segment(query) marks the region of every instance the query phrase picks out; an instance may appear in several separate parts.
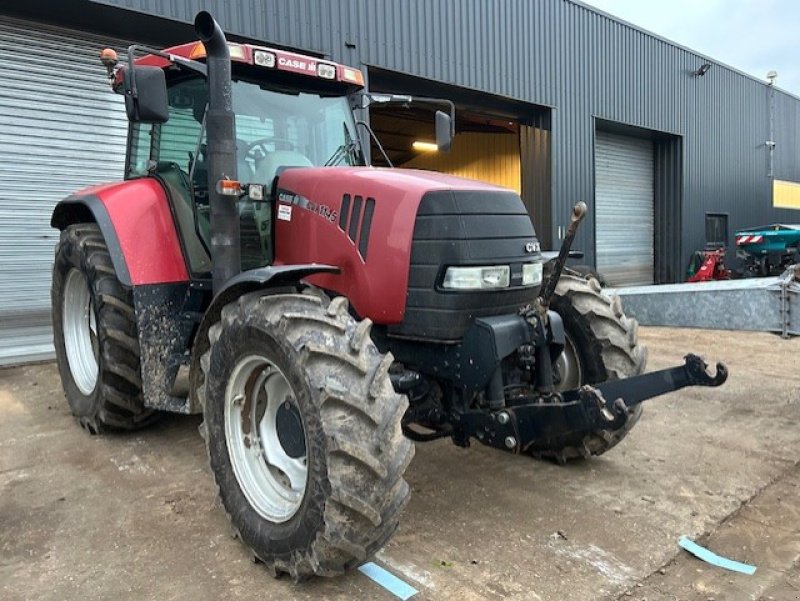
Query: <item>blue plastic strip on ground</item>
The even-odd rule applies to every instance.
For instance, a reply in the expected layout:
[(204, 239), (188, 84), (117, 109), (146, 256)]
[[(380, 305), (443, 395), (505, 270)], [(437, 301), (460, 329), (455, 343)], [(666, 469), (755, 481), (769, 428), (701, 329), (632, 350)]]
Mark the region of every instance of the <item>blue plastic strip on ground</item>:
[(756, 566), (743, 563), (720, 556), (705, 548), (697, 544), (686, 537), (682, 537), (679, 542), (679, 546), (686, 550), (700, 559), (712, 565), (725, 569), (749, 575), (755, 574)]
[(362, 573), (381, 586), (402, 600), (405, 601), (419, 592), (408, 584), (373, 562), (368, 562), (358, 568)]

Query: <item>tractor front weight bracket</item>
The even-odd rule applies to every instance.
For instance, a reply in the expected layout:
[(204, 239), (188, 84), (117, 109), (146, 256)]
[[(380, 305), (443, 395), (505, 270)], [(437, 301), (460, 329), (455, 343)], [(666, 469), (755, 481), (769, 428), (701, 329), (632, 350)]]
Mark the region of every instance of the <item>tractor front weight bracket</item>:
[(515, 397), (514, 404), (497, 411), (471, 410), (453, 416), (453, 438), (457, 445), (468, 446), (471, 437), (487, 445), (514, 453), (523, 452), (536, 441), (546, 440), (561, 436), (603, 430), (615, 431), (624, 426), (628, 418), (630, 408), (649, 399), (690, 386), (718, 387), (726, 381), (729, 372), (723, 364), (717, 362), (715, 374), (709, 373), (707, 365), (701, 357), (689, 353), (682, 365), (620, 380), (614, 380), (595, 385), (585, 385), (578, 389), (560, 393)]

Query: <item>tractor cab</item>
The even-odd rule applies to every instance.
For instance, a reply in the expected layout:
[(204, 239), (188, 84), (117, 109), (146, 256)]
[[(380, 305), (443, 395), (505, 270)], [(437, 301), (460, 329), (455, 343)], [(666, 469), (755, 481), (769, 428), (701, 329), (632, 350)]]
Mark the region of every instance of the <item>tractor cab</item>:
[[(226, 175), (231, 180), (259, 184), (255, 199), (246, 185), (238, 203), (242, 269), (247, 270), (271, 264), (273, 259), (272, 184), (279, 173), (291, 167), (356, 166), (365, 164), (351, 107), (353, 96), (363, 88), (363, 75), (356, 69), (287, 52), (243, 44), (228, 44), (232, 68), (232, 109), (235, 116), (235, 140), (236, 172)], [(191, 272), (197, 278), (211, 272), (209, 190), (206, 115), (209, 91), (206, 79), (201, 73), (193, 73), (157, 55), (150, 54), (135, 61), (135, 69), (156, 67), (164, 70), (168, 119), (162, 122), (131, 121), (125, 178), (156, 177), (168, 191)], [(205, 47), (199, 42), (166, 49), (165, 54), (201, 62), (205, 56)]]

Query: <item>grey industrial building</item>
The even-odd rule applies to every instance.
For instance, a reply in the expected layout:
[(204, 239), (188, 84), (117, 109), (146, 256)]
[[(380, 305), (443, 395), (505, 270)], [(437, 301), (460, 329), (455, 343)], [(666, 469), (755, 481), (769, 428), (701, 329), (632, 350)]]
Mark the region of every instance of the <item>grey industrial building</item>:
[(453, 172), (519, 189), (545, 246), (556, 246), (575, 200), (586, 200), (592, 209), (576, 244), (615, 284), (680, 282), (692, 252), (710, 242), (728, 242), (737, 228), (778, 221), (798, 222), (800, 204), (791, 182), (800, 182), (800, 99), (758, 79), (572, 0), (42, 0), (38, 2), (0, 1), (0, 364), (47, 356), (51, 351), (49, 324), (49, 275), (57, 233), (48, 227), (53, 204), (76, 188), (122, 177), (127, 126), (119, 98), (110, 92), (97, 54), (103, 45), (123, 48), (133, 41), (165, 47), (193, 39), (190, 23), (197, 9), (210, 9), (233, 39), (292, 49), (360, 67), (371, 90), (452, 98), (459, 108), (458, 138), (451, 155), (417, 154), (410, 145), (431, 135), (431, 115), (420, 109), (376, 109), (368, 116), (395, 164)]

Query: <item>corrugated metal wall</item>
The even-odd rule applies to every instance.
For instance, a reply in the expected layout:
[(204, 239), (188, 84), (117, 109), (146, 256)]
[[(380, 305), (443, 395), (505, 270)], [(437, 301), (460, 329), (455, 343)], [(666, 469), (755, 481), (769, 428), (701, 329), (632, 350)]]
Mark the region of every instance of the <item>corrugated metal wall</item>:
[(663, 136), (655, 140), (654, 165), (654, 196), (655, 218), (654, 248), (655, 278), (656, 283), (669, 283), (683, 280), (686, 266), (681, 257), (681, 236), (679, 230), (682, 212), (683, 174), (683, 139), (679, 136)]
[[(105, 78), (105, 71), (98, 59), (98, 49), (115, 41), (0, 17), (0, 197), (0, 365), (16, 362), (21, 355), (31, 359), (47, 356), (52, 352), (52, 336), (50, 328), (50, 282), (54, 248), (59, 233), (50, 227), (50, 217), (57, 201), (79, 188), (123, 177), (127, 125), (121, 97), (112, 93)], [(118, 51), (126, 44), (117, 41)]]
[[(357, 65), (367, 64), (552, 107), (552, 146), (553, 204), (551, 232), (567, 220), (574, 200), (593, 200), (593, 117), (677, 135), (683, 137), (682, 244), (674, 262), (687, 261), (691, 250), (704, 244), (704, 212), (729, 211), (731, 229), (773, 220), (800, 221), (797, 212), (772, 210), (771, 183), (767, 176), (768, 86), (715, 62), (703, 78), (691, 73), (709, 59), (570, 0), (405, 0), (334, 0), (326, 2), (307, 0), (93, 0), (103, 4), (123, 7), (188, 22), (200, 6), (214, 13), (227, 31), (269, 42), (324, 52), (335, 60)], [(782, 179), (800, 181), (800, 100), (779, 91), (775, 95), (776, 150), (774, 175)], [(592, 216), (575, 243), (592, 254), (594, 246)]]
[[(542, 248), (549, 249), (553, 247), (553, 239), (550, 227), (552, 211), (552, 191), (551, 160), (550, 151), (551, 147), (549, 125), (549, 120), (540, 119), (535, 125), (520, 125), (521, 195), (533, 223)], [(546, 224), (541, 228), (536, 224)]]

